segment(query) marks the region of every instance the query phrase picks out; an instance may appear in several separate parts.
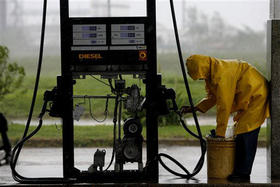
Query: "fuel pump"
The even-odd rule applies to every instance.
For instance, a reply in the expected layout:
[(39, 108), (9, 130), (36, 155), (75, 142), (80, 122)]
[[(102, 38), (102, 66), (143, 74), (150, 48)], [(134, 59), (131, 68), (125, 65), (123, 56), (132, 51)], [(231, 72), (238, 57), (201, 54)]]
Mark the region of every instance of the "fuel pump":
[[(162, 76), (157, 74), (156, 33), (156, 0), (146, 0), (147, 10), (147, 16), (139, 17), (90, 17), (69, 17), (69, 0), (60, 0), (61, 48), (61, 76), (57, 76), (57, 86), (50, 91), (46, 91), (44, 95), (44, 102), (39, 119), (39, 125), (31, 134), (27, 135), (29, 124), (27, 124), (26, 130), (21, 141), (15, 147), (12, 154), (11, 168), (14, 179), (22, 183), (70, 183), (75, 182), (82, 183), (87, 182), (102, 183), (111, 182), (115, 183), (124, 182), (158, 182), (159, 174), (159, 162), (169, 171), (176, 175), (189, 179), (199, 172), (204, 162), (205, 144), (201, 134), (195, 112), (193, 112), (198, 131), (198, 135), (189, 130), (185, 124), (180, 114), (175, 100), (176, 94), (173, 89), (169, 89), (162, 85)], [(76, 98), (103, 99), (106, 103), (106, 109), (109, 99), (115, 102), (113, 120), (114, 127), (113, 152), (109, 165), (105, 168), (105, 158), (106, 150), (98, 150), (94, 153), (93, 162), (86, 171), (79, 170), (74, 163), (74, 119), (79, 119), (79, 112), (74, 113), (74, 102)], [(15, 169), (17, 160), (24, 142), (38, 132), (42, 125), (45, 112), (54, 117), (62, 118), (63, 162), (63, 178), (27, 178), (20, 175)], [(187, 170), (176, 160), (164, 153), (158, 153), (158, 116), (167, 114), (174, 110), (180, 117), (180, 121), (184, 129), (200, 140), (202, 154), (193, 173)], [(91, 76), (100, 76), (103, 80), (107, 80), (112, 92), (105, 95), (73, 95), (73, 89), (78, 79), (82, 81)], [(144, 139), (142, 135), (143, 127), (138, 117), (138, 113), (145, 109), (146, 129), (146, 163), (143, 163), (143, 147)], [(140, 79), (145, 85), (145, 95), (141, 95), (140, 89), (136, 84), (128, 85), (122, 75), (130, 76)], [(160, 158), (165, 157), (173, 161), (187, 173), (180, 174), (169, 169)], [(40, 67), (43, 59), (40, 59), (31, 110), (28, 122), (31, 119), (40, 75)], [(132, 115), (121, 124), (123, 104), (125, 109)], [(137, 169), (125, 169), (124, 165), (129, 162), (139, 164)], [(181, 62), (183, 68), (178, 35), (176, 28), (176, 22), (174, 22), (176, 36)], [(187, 92), (193, 109), (189, 88), (186, 81)], [(168, 107), (167, 100), (172, 101), (172, 108)], [(46, 12), (46, 0), (44, 0), (44, 16)], [(108, 170), (113, 162), (114, 162), (114, 170)], [(173, 19), (175, 14), (172, 0), (170, 0), (173, 10)], [(41, 46), (40, 58), (42, 57), (43, 44)], [(185, 72), (183, 70), (184, 80), (187, 81)], [(43, 29), (45, 21), (43, 16)], [(41, 45), (43, 42), (43, 31)]]

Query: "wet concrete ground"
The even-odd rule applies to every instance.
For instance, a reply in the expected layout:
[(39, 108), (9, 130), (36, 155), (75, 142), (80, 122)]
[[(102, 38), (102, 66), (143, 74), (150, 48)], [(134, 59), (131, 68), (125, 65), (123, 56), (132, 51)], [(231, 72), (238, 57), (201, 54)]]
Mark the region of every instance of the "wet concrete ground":
[[(17, 171), (25, 177), (62, 177), (62, 148), (24, 148), (18, 162)], [(159, 151), (161, 152), (167, 153), (174, 157), (184, 165), (188, 170), (192, 171), (200, 155), (200, 147), (171, 146), (165, 146), (161, 145)], [(160, 166), (160, 173), (159, 184), (193, 184), (195, 183), (204, 184), (210, 183), (215, 184), (228, 184), (227, 180), (211, 181), (207, 181), (207, 161), (206, 161), (200, 173), (196, 176), (197, 180), (191, 180), (181, 179), (169, 173)], [(266, 175), (266, 148), (258, 148), (251, 176), (251, 183), (265, 184), (271, 182), (269, 178)], [(81, 170), (87, 170), (93, 159), (93, 155), (97, 148), (77, 148), (75, 151), (75, 166)], [(0, 166), (0, 185), (13, 185), (17, 184), (12, 178), (10, 168), (9, 166)], [(111, 158), (112, 148), (106, 148), (105, 166), (107, 166)], [(135, 169), (137, 165), (131, 164), (126, 167), (128, 169)], [(168, 165), (172, 168), (181, 171), (176, 167), (170, 163)], [(146, 159), (145, 152), (143, 154), (144, 160)], [(110, 169), (113, 169), (112, 165)]]

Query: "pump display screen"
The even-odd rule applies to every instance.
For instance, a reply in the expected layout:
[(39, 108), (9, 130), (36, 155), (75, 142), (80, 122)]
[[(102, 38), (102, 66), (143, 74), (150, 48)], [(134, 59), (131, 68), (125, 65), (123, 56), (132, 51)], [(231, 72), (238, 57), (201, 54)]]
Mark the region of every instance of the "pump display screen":
[(123, 37), (135, 37), (135, 33), (120, 33), (120, 36)]
[(83, 25), (82, 30), (87, 31), (87, 30), (96, 31), (97, 29), (97, 27), (95, 26), (84, 26)]
[(135, 26), (122, 26), (121, 25), (120, 30), (135, 30)]
[(96, 38), (97, 36), (97, 34), (95, 33), (91, 34), (83, 34), (83, 39), (90, 38)]
[[(103, 19), (107, 21), (99, 21), (99, 19), (93, 20), (82, 22), (78, 19), (75, 23), (72, 24), (72, 39), (71, 46), (73, 71), (77, 73), (91, 73), (96, 71), (100, 72), (111, 71), (115, 72), (118, 71), (132, 71), (140, 72), (147, 71), (147, 64), (148, 60), (147, 45), (145, 39), (145, 24), (143, 20), (136, 23), (132, 21), (121, 23), (115, 23), (110, 20), (112, 19)], [(102, 69), (95, 70), (99, 68)], [(110, 68), (110, 70), (106, 69)]]

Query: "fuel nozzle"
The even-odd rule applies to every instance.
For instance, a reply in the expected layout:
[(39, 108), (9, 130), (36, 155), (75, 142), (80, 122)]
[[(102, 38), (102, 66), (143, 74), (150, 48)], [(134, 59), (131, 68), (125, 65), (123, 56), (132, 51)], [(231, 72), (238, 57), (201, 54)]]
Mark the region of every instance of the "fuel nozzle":
[[(54, 87), (51, 91), (47, 90), (44, 94), (44, 105), (45, 111), (48, 111), (50, 116), (55, 117), (61, 117), (62, 115), (62, 97), (60, 92), (58, 88), (56, 87)], [(51, 102), (50, 107), (50, 109), (46, 109), (46, 104), (49, 102)]]
[(178, 107), (176, 101), (176, 92), (171, 88), (167, 89), (166, 87), (165, 92), (166, 92), (165, 95), (166, 99), (170, 99), (172, 102), (173, 107), (169, 109), (172, 110), (177, 111), (178, 109)]
[[(158, 84), (157, 95), (158, 95), (157, 100), (157, 110), (158, 110), (160, 115), (166, 115), (170, 113), (170, 110), (177, 111), (178, 109), (178, 107), (176, 103), (176, 92), (171, 88), (166, 88), (166, 86), (164, 85), (162, 85), (162, 80), (161, 75), (159, 75), (157, 76), (158, 80)], [(171, 108), (168, 104), (168, 100), (171, 100), (172, 102), (172, 106)]]
[(54, 86), (53, 90), (49, 91), (50, 90), (45, 91), (44, 96), (44, 103), (42, 107), (41, 111), (39, 115), (39, 118), (43, 118), (44, 115), (46, 111), (50, 112), (51, 111), (47, 109), (47, 106), (48, 102), (53, 102), (55, 99), (55, 97), (57, 90), (56, 86), (55, 88)]

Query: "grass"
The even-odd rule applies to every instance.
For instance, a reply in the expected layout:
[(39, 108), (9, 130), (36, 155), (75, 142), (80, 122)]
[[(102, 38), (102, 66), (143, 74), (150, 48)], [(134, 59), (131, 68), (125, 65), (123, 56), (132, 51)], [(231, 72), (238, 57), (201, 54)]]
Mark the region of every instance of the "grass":
[[(98, 126), (74, 126), (74, 132), (75, 146), (78, 147), (105, 146), (111, 146), (113, 138), (113, 126), (105, 126), (102, 125)], [(51, 146), (58, 147), (56, 146), (61, 146), (62, 130), (60, 125), (48, 125), (42, 127), (40, 131), (30, 140), (26, 143), (30, 146), (38, 146), (42, 147)], [(173, 125), (175, 126), (166, 126), (158, 128), (160, 140), (168, 140), (173, 139), (175, 144), (177, 139), (190, 140), (194, 140), (196, 139), (182, 129), (182, 127)], [(9, 126), (8, 135), (13, 145), (21, 139), (25, 126), (23, 125), (13, 124)], [(212, 124), (207, 126), (201, 126), (201, 131), (204, 137), (209, 133), (211, 129), (215, 128)], [(259, 140), (265, 141), (266, 137), (266, 129), (262, 127), (259, 136)], [(145, 126), (142, 133), (145, 139), (146, 137), (146, 131)], [(197, 132), (194, 126), (189, 126), (190, 130)], [(29, 133), (36, 127), (32, 126), (31, 125)]]
[[(26, 75), (22, 87), (13, 93), (6, 96), (0, 103), (1, 112), (5, 114), (9, 118), (26, 118), (28, 114), (30, 106), (34, 85), (35, 75), (37, 64), (37, 59), (33, 57), (26, 57), (18, 58), (11, 58), (16, 61), (21, 65), (25, 67)], [(179, 106), (185, 105), (188, 103), (180, 68), (178, 61), (177, 53), (172, 52), (170, 53), (164, 53), (158, 54), (158, 72), (163, 74), (163, 84), (170, 88), (174, 88), (177, 94), (177, 101)], [(60, 56), (45, 56), (43, 60), (42, 72), (40, 82), (34, 113), (37, 117), (41, 109), (43, 101), (43, 95), (46, 90), (51, 90), (56, 84), (56, 76), (60, 74)], [(84, 95), (105, 95), (110, 93), (109, 87), (104, 85), (88, 76), (83, 80), (77, 80), (77, 84), (74, 87), (75, 94)], [(221, 58), (237, 58), (246, 60), (257, 66), (259, 70), (265, 74), (264, 57), (260, 54), (232, 54), (226, 54), (208, 54)], [(203, 81), (195, 81), (189, 80), (191, 90), (194, 102), (196, 103), (205, 96), (204, 83)], [(104, 100), (93, 100), (93, 111), (95, 116), (102, 118), (104, 112), (105, 102)], [(145, 91), (143, 83), (135, 79), (132, 79), (132, 76), (125, 76), (127, 81), (126, 85), (136, 84), (141, 85), (143, 96)], [(87, 110), (84, 117), (89, 117), (88, 100), (86, 100), (85, 106)], [(112, 114), (114, 102), (109, 103), (109, 112)], [(76, 100), (75, 100), (76, 103), (84, 103), (82, 99)], [(212, 109), (209, 114), (211, 115), (215, 114), (215, 109)], [(187, 57), (189, 54), (185, 54)]]
[[(1, 112), (5, 114), (9, 118), (25, 118), (28, 114), (32, 97), (33, 91), (34, 77), (30, 76), (26, 76), (22, 88), (20, 88), (15, 92), (6, 96), (4, 100), (0, 102)], [(74, 87), (74, 95), (106, 95), (111, 93), (110, 88), (103, 84), (88, 76), (87, 78), (82, 80), (78, 80)], [(169, 88), (174, 88), (177, 93), (177, 101), (179, 106), (186, 105), (187, 103), (186, 91), (184, 89), (184, 84), (182, 79), (176, 75), (172, 74), (166, 74), (163, 79), (163, 83)], [(43, 95), (46, 90), (51, 90), (56, 84), (56, 77), (42, 76), (41, 79), (37, 96), (36, 103), (34, 110), (34, 115), (37, 116), (41, 109), (43, 102)], [(192, 91), (193, 98), (195, 103), (197, 102), (205, 96), (204, 86), (204, 82), (200, 81), (195, 82), (190, 79), (190, 86)], [(92, 100), (92, 109), (95, 116), (102, 118), (104, 112), (105, 104), (105, 100)], [(142, 94), (145, 95), (145, 91), (144, 84), (138, 80), (134, 79), (130, 76), (126, 76), (127, 80), (126, 85), (129, 86), (133, 84), (137, 84), (141, 86), (142, 90)], [(86, 108), (85, 117), (89, 117), (89, 101), (82, 99), (75, 99), (75, 103), (83, 103), (84, 107)], [(109, 105), (109, 113), (112, 114), (113, 112), (114, 103), (113, 100), (110, 100)]]
[[(222, 51), (222, 52), (209, 53), (205, 54), (211, 56), (219, 58), (228, 59), (239, 59), (244, 60), (252, 64), (258, 68), (264, 75), (266, 71), (266, 58), (264, 52), (257, 52), (259, 51), (249, 53), (247, 52), (236, 52), (232, 51), (230, 52), (226, 52)], [(157, 57), (158, 69), (158, 73), (170, 73), (177, 74), (181, 72), (178, 55), (177, 52), (171, 52), (167, 53), (158, 53)], [(55, 76), (60, 74), (61, 62), (60, 56), (44, 56), (43, 61), (42, 70), (41, 72), (43, 76)], [(32, 57), (11, 57), (11, 60), (16, 62), (20, 65), (24, 66), (27, 75), (34, 75), (37, 69), (37, 59), (36, 55)], [(186, 59), (190, 54), (189, 52), (185, 52), (183, 58)]]
[[(37, 60), (29, 57), (19, 59), (15, 59), (19, 64), (24, 66), (26, 70), (26, 75), (22, 87), (13, 93), (6, 96), (4, 100), (0, 101), (0, 112), (4, 113), (8, 119), (21, 118), (26, 119), (28, 115), (34, 86), (36, 68), (37, 64)], [(164, 53), (158, 55), (158, 72), (162, 74), (163, 79), (163, 83), (168, 88), (173, 88), (176, 92), (176, 100), (179, 107), (189, 104), (179, 66), (177, 54), (175, 53)], [(36, 116), (40, 113), (43, 102), (43, 95), (46, 90), (51, 90), (56, 84), (56, 76), (60, 74), (60, 57), (56, 56), (45, 56), (43, 64), (38, 93), (34, 110), (34, 116)], [(92, 144), (93, 138), (100, 139), (106, 137), (104, 144), (110, 144), (112, 137), (112, 127), (102, 127), (100, 130), (99, 127), (75, 127), (78, 128), (75, 134), (75, 144), (79, 146), (88, 145)], [(107, 86), (97, 81), (89, 76), (87, 76), (86, 79), (78, 80), (74, 87), (74, 95), (106, 95), (111, 93), (110, 88)], [(211, 55), (221, 58), (237, 58), (246, 60), (253, 63), (259, 70), (265, 74), (265, 69), (263, 56), (260, 54), (213, 54)], [(56, 130), (55, 126), (45, 126), (42, 130), (35, 138), (39, 140), (44, 138), (58, 140), (53, 142), (53, 145), (58, 144), (61, 138), (61, 130)], [(159, 127), (160, 138), (188, 138), (181, 129), (175, 126)], [(198, 102), (205, 96), (204, 81), (194, 81), (189, 78), (189, 82), (194, 103)], [(99, 119), (103, 119), (105, 104), (105, 100), (91, 100), (93, 115)], [(141, 80), (131, 78), (133, 76), (123, 76), (126, 80), (126, 86), (131, 86), (132, 84), (136, 84), (141, 87), (142, 95), (145, 95), (145, 86)], [(77, 104), (79, 103), (84, 106), (86, 110), (84, 113), (83, 118), (90, 118), (89, 107), (89, 100), (79, 99), (75, 99), (73, 103)], [(160, 125), (172, 124), (176, 118), (176, 117), (171, 115), (159, 118)], [(10, 131), (13, 132), (20, 132), (11, 135), (14, 141), (18, 140), (20, 138), (24, 128), (20, 126)], [(112, 118), (114, 104), (114, 100), (109, 100), (109, 118)], [(215, 115), (215, 107), (208, 112), (209, 115)], [(202, 128), (206, 128), (204, 133), (209, 131), (206, 126)]]

